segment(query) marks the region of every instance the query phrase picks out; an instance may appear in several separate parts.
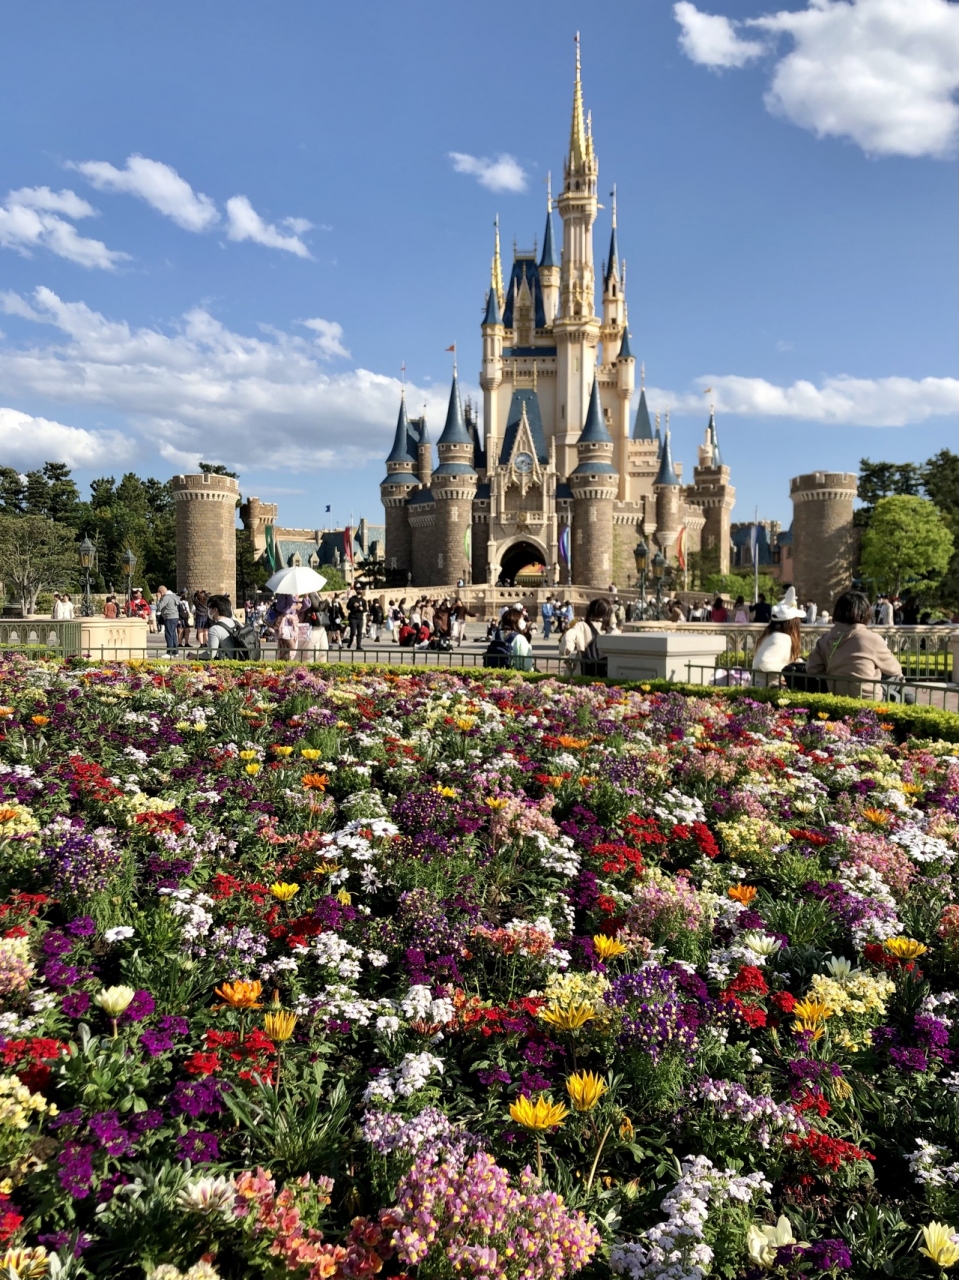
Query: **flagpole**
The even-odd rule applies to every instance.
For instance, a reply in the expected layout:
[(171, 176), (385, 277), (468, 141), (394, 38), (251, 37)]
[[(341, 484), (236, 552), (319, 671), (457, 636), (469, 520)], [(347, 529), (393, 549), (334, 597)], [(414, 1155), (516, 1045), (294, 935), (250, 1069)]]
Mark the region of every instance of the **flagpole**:
[(758, 603), (759, 555), (758, 545), (759, 543), (759, 531), (758, 504), (755, 509), (755, 534), (753, 554), (754, 566), (754, 604)]

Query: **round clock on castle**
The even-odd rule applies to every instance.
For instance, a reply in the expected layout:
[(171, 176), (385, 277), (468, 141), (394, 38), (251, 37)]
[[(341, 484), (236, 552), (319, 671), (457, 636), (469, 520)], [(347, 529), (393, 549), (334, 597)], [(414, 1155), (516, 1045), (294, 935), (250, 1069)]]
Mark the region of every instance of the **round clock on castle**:
[(514, 466), (516, 471), (522, 474), (527, 474), (531, 472), (533, 468), (533, 458), (531, 454), (527, 452), (519, 452), (514, 459)]

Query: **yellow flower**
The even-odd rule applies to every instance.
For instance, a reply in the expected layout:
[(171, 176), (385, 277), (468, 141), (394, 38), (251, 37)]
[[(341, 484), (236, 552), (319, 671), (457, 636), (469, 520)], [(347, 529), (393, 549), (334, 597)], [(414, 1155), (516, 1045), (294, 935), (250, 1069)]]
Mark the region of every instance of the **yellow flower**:
[(621, 955), (627, 951), (627, 947), (616, 939), (603, 934), (593, 935), (592, 940), (599, 960), (606, 961)]
[(829, 719), (829, 712), (817, 712), (817, 718), (824, 721)]
[(14, 708), (7, 706), (2, 706), (0, 709), (0, 719), (4, 719), (12, 717), (14, 713)]
[(352, 895), (345, 889), (341, 889), (337, 895), (337, 901), (342, 905), (349, 906), (352, 901)]
[(286, 902), (292, 899), (299, 892), (300, 884), (283, 882), (275, 882), (270, 887), (271, 894), (281, 902)]
[(553, 1104), (541, 1094), (534, 1103), (526, 1096), (521, 1096), (510, 1106), (509, 1111), (512, 1119), (525, 1128), (534, 1131), (545, 1131), (560, 1126), (568, 1113), (568, 1109), (562, 1104)]
[(865, 807), (862, 812), (862, 816), (873, 825), (879, 827), (884, 827), (888, 825), (891, 819), (891, 814), (887, 811), (871, 807)]
[(778, 1248), (805, 1243), (797, 1242), (793, 1234), (791, 1223), (785, 1216), (780, 1216), (775, 1226), (754, 1223), (750, 1225), (747, 1236), (747, 1247), (750, 1259), (767, 1271), (775, 1265)]
[(250, 776), (255, 776), (261, 771), (261, 765), (255, 762), (254, 763), (250, 763), (244, 766), (244, 772)]
[(38, 727), (43, 727), (49, 723), (50, 717), (38, 714), (31, 717), (31, 722)]
[(293, 753), (293, 746), (280, 746), (274, 745), (272, 748), (274, 754), (280, 758), (287, 758)]
[(317, 865), (315, 870), (317, 875), (326, 875), (334, 873), (340, 869), (340, 864), (329, 861), (325, 861)]
[(621, 1139), (628, 1142), (633, 1139), (635, 1131), (633, 1123), (627, 1115), (623, 1115), (619, 1129), (619, 1135)]
[(319, 759), (322, 753), (318, 749), (312, 748), (302, 748), (300, 752), (302, 758), (311, 762)]
[(538, 1016), (558, 1029), (564, 1031), (571, 1031), (579, 1029), (588, 1021), (595, 1018), (596, 1014), (591, 1006), (584, 1003), (572, 1003), (565, 1007), (551, 1005), (540, 1011)]
[(509, 804), (509, 799), (502, 797), (487, 797), (484, 802), (488, 808), (495, 812), (502, 810)]
[(239, 759), (246, 761), (252, 761), (257, 759), (258, 753), (256, 750), (246, 749), (239, 752)]
[(47, 1250), (43, 1246), (31, 1247), (10, 1247), (0, 1258), (0, 1275), (16, 1277), (20, 1280), (37, 1280), (48, 1275), (49, 1257)]
[(832, 1016), (833, 1010), (824, 1000), (807, 996), (802, 1000), (795, 1003), (793, 1010), (795, 1018), (811, 1022), (822, 1022)]
[(264, 1014), (264, 1029), (267, 1035), (275, 1042), (285, 1042), (291, 1038), (298, 1019), (295, 1014), (285, 1011), (277, 1011)]
[(959, 1261), (959, 1247), (954, 1240), (954, 1228), (950, 1225), (934, 1221), (922, 1228), (925, 1245), (920, 1247), (919, 1252), (927, 1256), (942, 1269), (949, 1269)]
[(127, 985), (118, 985), (103, 989), (94, 996), (94, 1003), (98, 1004), (111, 1018), (117, 1018), (125, 1011), (135, 997), (135, 990)]
[(258, 981), (238, 981), (224, 983), (222, 987), (215, 988), (216, 994), (220, 996), (228, 1006), (238, 1009), (251, 1009), (260, 1007), (259, 998), (262, 992), (262, 983)]
[(580, 1071), (569, 1077), (566, 1083), (566, 1087), (576, 1112), (587, 1112), (593, 1109), (607, 1090), (607, 1085), (599, 1076), (591, 1072), (584, 1072)]
[(207, 727), (205, 722), (200, 721), (193, 723), (192, 728), (194, 732), (198, 733), (202, 733), (206, 731)]
[(453, 787), (438, 786), (434, 789), (436, 793), (445, 798), (454, 798), (458, 795), (456, 791)]
[(904, 936), (886, 939), (883, 944), (884, 949), (899, 960), (912, 960), (926, 953), (929, 949), (924, 944)]
[(191, 727), (191, 722), (184, 720), (176, 722), (175, 727), (179, 732), (188, 731)]
[(477, 723), (476, 717), (470, 716), (465, 716), (456, 721), (457, 728), (462, 732), (467, 732), (474, 728)]

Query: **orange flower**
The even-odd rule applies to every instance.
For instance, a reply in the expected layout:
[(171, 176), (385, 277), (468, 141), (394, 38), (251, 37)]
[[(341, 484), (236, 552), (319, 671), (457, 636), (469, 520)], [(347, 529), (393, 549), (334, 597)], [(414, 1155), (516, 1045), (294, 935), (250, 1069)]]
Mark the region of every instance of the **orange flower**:
[(887, 811), (881, 810), (876, 808), (868, 807), (863, 809), (862, 814), (864, 818), (875, 826), (884, 827), (888, 825), (891, 819), (891, 814)]
[(17, 817), (18, 812), (15, 808), (4, 807), (0, 809), (0, 824), (4, 824), (13, 820)]
[(38, 714), (31, 717), (31, 722), (38, 727), (42, 727), (48, 724), (50, 719), (48, 716)]
[(262, 983), (258, 981), (237, 981), (224, 983), (221, 987), (216, 988), (216, 994), (220, 996), (229, 1007), (237, 1009), (253, 1009), (262, 1007), (259, 1001), (262, 991)]
[(14, 708), (7, 706), (2, 706), (0, 709), (0, 719), (4, 719), (12, 717), (14, 714)]
[(577, 738), (567, 735), (561, 735), (557, 740), (560, 746), (565, 749), (574, 750), (581, 750), (589, 747), (589, 740)]
[(328, 776), (324, 774), (308, 773), (303, 775), (301, 780), (304, 787), (309, 790), (315, 790), (324, 791), (329, 782)]
[(749, 906), (757, 896), (757, 890), (754, 886), (742, 884), (729, 888), (727, 892), (730, 898), (739, 902), (744, 906)]

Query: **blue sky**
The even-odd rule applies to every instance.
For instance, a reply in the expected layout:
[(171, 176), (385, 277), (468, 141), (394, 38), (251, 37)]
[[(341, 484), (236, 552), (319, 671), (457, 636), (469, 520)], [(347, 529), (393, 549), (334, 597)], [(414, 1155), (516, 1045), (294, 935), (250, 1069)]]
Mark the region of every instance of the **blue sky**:
[[(958, 444), (956, 174), (959, 6), (943, 0), (794, 0), (786, 10), (750, 0), (696, 4), (646, 0), (588, 8), (575, 3), (255, 3), (72, 4), (8, 6), (2, 41), (0, 239), (0, 462), (26, 468), (51, 457), (74, 464), (79, 479), (128, 470), (166, 476), (212, 458), (240, 469), (243, 491), (279, 501), (282, 523), (310, 526), (380, 513), (378, 486), (395, 421), (401, 364), (406, 362), (409, 396), (439, 427), (455, 340), (465, 387), (476, 387), (494, 215), (500, 214), (505, 249), (543, 235), (546, 172), (560, 173), (569, 128), (574, 30), (582, 30), (584, 90), (605, 189), (616, 182), (633, 351), (645, 361), (652, 408), (671, 405), (676, 451), (690, 472), (714, 387), (721, 443), (739, 493), (734, 518), (790, 518), (789, 476), (815, 469), (855, 470), (860, 456), (914, 461)], [(609, 209), (597, 221), (596, 260), (608, 245)]]

